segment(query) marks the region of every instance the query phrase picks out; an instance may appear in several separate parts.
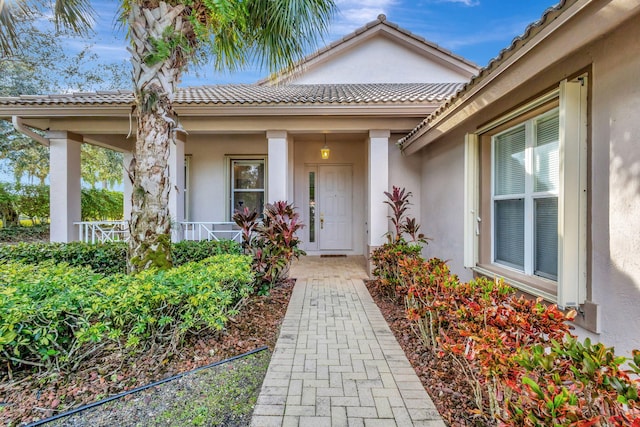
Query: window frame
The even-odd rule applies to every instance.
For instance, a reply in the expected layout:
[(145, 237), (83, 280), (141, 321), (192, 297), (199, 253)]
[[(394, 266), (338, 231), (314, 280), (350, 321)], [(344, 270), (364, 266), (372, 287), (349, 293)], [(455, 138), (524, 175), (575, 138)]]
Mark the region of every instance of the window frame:
[(264, 187), (261, 189), (250, 189), (250, 191), (262, 191), (264, 195), (264, 203), (267, 204), (268, 184), (268, 160), (266, 155), (225, 155), (225, 188), (226, 198), (225, 221), (231, 221), (233, 216), (234, 198), (234, 190), (233, 167), (235, 162), (251, 162), (249, 161), (263, 162), (264, 166)]
[[(528, 103), (508, 112), (465, 136), (464, 265), (478, 274), (503, 279), (508, 283), (525, 292), (557, 304), (562, 308), (579, 306), (587, 301), (587, 204), (588, 190), (587, 186), (588, 100), (588, 74), (583, 74), (578, 77), (560, 82), (557, 88)], [(504, 266), (492, 263), (493, 245), (493, 218), (492, 205), (493, 183), (491, 167), (492, 136), (551, 110), (556, 107), (560, 110), (559, 162), (560, 166), (558, 205), (558, 281), (553, 281), (539, 276), (530, 276)]]

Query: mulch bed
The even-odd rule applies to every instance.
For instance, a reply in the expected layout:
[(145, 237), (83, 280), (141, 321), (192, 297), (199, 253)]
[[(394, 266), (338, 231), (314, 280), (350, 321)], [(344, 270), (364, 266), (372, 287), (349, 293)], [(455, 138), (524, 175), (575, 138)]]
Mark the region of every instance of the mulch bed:
[(476, 407), (472, 399), (473, 394), (465, 376), (450, 358), (440, 357), (424, 346), (405, 315), (403, 304), (394, 297), (389, 296), (377, 281), (369, 281), (365, 284), (382, 313), (410, 362), (446, 423), (452, 426), (493, 426), (495, 422), (479, 415)]
[(11, 425), (36, 421), (146, 384), (241, 354), (266, 345), (273, 351), (294, 283), (290, 281), (272, 290), (269, 296), (252, 296), (241, 309), (239, 315), (230, 321), (225, 332), (218, 334), (211, 333), (189, 337), (177, 354), (171, 354), (151, 348), (147, 353), (133, 357), (124, 355), (117, 349), (106, 351), (87, 363), (76, 372), (45, 378), (40, 375), (14, 372), (11, 380), (5, 368), (0, 371), (0, 425)]

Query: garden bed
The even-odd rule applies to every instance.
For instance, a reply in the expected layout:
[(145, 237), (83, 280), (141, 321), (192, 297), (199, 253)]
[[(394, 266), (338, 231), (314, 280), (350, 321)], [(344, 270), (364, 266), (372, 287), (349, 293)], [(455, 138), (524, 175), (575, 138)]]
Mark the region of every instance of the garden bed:
[(453, 361), (444, 357), (439, 357), (433, 352), (425, 347), (407, 318), (405, 310), (394, 298), (388, 296), (388, 292), (376, 280), (365, 282), (369, 291), (414, 369), (439, 412), (447, 424), (454, 427), (473, 426), (493, 426), (495, 422), (479, 415), (472, 399), (473, 393), (462, 371), (455, 366)]
[(161, 355), (154, 348), (131, 359), (117, 351), (106, 351), (86, 362), (73, 374), (44, 377), (36, 375), (15, 374), (10, 381), (5, 371), (0, 381), (0, 424), (11, 425), (43, 419), (124, 391), (129, 390), (246, 352), (265, 345), (273, 350), (278, 334), (280, 325), (285, 313), (294, 282), (287, 282), (272, 289), (269, 296), (251, 296), (235, 318), (231, 319), (223, 332), (189, 336), (179, 352)]
[(125, 393), (103, 403), (99, 402), (94, 407), (81, 408), (68, 415), (64, 414), (34, 425), (43, 425), (47, 427), (93, 427), (119, 425), (154, 426), (219, 425), (229, 427), (239, 427), (248, 425), (269, 364), (270, 354), (265, 346), (257, 351), (188, 372), (158, 383)]

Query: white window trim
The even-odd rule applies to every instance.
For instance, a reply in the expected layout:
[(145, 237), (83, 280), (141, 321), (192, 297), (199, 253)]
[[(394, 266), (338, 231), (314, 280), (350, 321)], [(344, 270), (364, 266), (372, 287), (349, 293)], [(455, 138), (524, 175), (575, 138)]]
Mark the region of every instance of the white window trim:
[[(523, 291), (557, 304), (562, 308), (578, 306), (586, 301), (587, 291), (587, 113), (587, 76), (582, 76), (571, 81), (565, 80), (560, 83), (559, 88), (511, 112), (479, 129), (474, 133), (465, 135), (464, 258), (464, 266), (484, 275), (500, 278)], [(557, 296), (548, 292), (530, 285), (501, 275), (478, 266), (479, 240), (479, 195), (480, 191), (479, 156), (479, 136), (552, 100), (559, 96), (560, 131), (559, 158), (560, 169), (558, 199), (558, 231), (559, 235)], [(492, 218), (492, 212), (487, 217)]]
[(233, 161), (238, 160), (244, 161), (245, 160), (253, 160), (264, 161), (264, 192), (265, 196), (264, 200), (265, 204), (267, 203), (268, 185), (268, 158), (265, 154), (257, 155), (248, 155), (225, 155), (225, 169), (224, 173), (225, 179), (224, 186), (225, 184), (225, 221), (232, 221), (232, 204), (233, 200), (232, 189), (232, 182), (231, 178), (232, 172), (232, 165)]

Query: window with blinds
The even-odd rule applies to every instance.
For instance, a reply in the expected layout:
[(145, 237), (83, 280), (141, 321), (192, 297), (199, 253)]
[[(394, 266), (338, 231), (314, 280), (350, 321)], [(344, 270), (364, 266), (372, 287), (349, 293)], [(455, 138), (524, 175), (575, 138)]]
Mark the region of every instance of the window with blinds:
[(558, 273), (558, 200), (559, 178), (559, 111), (555, 109), (540, 116), (534, 118), (492, 137), (493, 217), (493, 262), (515, 269), (529, 275), (534, 275), (557, 281)]

